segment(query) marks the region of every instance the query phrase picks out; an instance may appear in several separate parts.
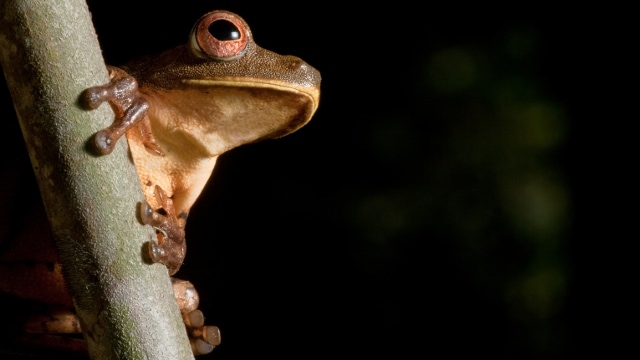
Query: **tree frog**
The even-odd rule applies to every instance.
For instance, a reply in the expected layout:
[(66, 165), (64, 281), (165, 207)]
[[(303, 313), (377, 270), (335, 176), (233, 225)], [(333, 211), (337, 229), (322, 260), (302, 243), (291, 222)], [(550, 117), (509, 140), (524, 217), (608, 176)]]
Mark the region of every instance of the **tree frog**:
[[(157, 240), (149, 242), (147, 258), (165, 265), (170, 275), (176, 274), (182, 263), (186, 252), (184, 229), (189, 211), (207, 182), (220, 155), (240, 145), (289, 134), (307, 123), (318, 107), (321, 76), (318, 71), (297, 57), (279, 55), (255, 45), (249, 26), (241, 17), (228, 11), (213, 11), (202, 16), (193, 27), (188, 43), (154, 56), (145, 57), (121, 67), (108, 67), (110, 79), (108, 84), (87, 89), (83, 96), (87, 107), (93, 109), (108, 101), (116, 114), (115, 123), (94, 135), (95, 150), (104, 156), (111, 152), (119, 138), (125, 134), (146, 200), (140, 210), (142, 222), (156, 228)], [(202, 332), (201, 319), (185, 319), (187, 326)], [(0, 289), (8, 289), (7, 281), (0, 279)], [(42, 272), (56, 272), (55, 267), (49, 266)], [(204, 346), (195, 353), (207, 352), (208, 347)], [(185, 285), (185, 293), (191, 293), (189, 286)], [(192, 303), (186, 312), (194, 312)]]

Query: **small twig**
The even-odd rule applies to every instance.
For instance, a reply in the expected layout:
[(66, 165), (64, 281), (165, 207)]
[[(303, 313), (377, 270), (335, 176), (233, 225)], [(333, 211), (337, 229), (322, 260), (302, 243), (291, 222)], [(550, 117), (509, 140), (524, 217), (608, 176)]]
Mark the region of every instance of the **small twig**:
[(64, 273), (93, 359), (193, 359), (187, 336), (174, 298), (166, 268), (160, 265), (144, 264), (141, 252), (142, 246), (153, 234), (150, 228), (142, 226), (136, 219), (136, 206), (143, 198), (133, 164), (128, 157), (126, 143), (122, 140), (111, 155), (98, 157), (86, 148), (92, 135), (112, 121), (114, 116), (106, 105), (91, 113), (78, 106), (78, 97), (85, 88), (108, 82), (107, 74), (86, 4), (83, 0), (0, 0), (0, 59), (12, 96), (57, 245)]

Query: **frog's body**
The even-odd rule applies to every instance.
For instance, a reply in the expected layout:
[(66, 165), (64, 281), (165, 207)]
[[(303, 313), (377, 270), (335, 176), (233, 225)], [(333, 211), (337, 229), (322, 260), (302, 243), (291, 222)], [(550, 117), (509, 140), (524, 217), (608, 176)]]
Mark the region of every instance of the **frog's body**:
[[(109, 67), (110, 84), (87, 89), (85, 96), (88, 107), (93, 108), (108, 100), (116, 113), (116, 120), (113, 125), (96, 134), (95, 141), (97, 152), (109, 154), (118, 140), (125, 133), (147, 202), (141, 210), (142, 221), (157, 228), (158, 242), (150, 242), (148, 255), (152, 261), (166, 264), (171, 275), (178, 271), (185, 255), (184, 228), (189, 211), (211, 175), (218, 156), (234, 147), (264, 139), (283, 136), (296, 130), (308, 122), (318, 106), (320, 75), (316, 70), (297, 57), (279, 55), (259, 47), (254, 42), (248, 26), (239, 16), (225, 11), (215, 11), (205, 15), (195, 24), (188, 44), (167, 51), (157, 56), (144, 58), (121, 68)], [(49, 265), (49, 282), (59, 278), (59, 272), (54, 265)], [(0, 289), (11, 290), (10, 281), (0, 280)], [(55, 259), (47, 259), (46, 264), (55, 264)], [(0, 261), (7, 262), (7, 258), (0, 257)]]
[[(279, 137), (295, 131), (309, 120), (317, 107), (319, 91), (319, 73), (297, 57), (279, 55), (258, 47), (250, 41), (243, 55), (228, 61), (220, 60), (216, 61), (199, 57), (186, 45), (168, 51), (157, 58), (147, 58), (124, 68), (138, 81), (141, 95), (149, 104), (148, 117), (151, 129), (157, 144), (166, 156), (154, 156), (144, 149), (144, 140), (140, 135), (140, 131), (128, 131), (127, 135), (136, 166), (148, 198), (153, 198), (153, 184), (159, 184), (171, 198), (178, 214), (186, 214), (208, 180), (219, 155), (237, 146), (267, 138)], [(166, 169), (159, 172), (154, 169)]]

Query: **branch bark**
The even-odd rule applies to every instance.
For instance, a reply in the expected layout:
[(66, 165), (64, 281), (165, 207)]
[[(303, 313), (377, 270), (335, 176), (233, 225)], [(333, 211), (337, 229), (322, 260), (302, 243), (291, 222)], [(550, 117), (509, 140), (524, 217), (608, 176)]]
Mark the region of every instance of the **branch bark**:
[(136, 216), (137, 204), (143, 197), (134, 167), (127, 153), (126, 141), (121, 140), (111, 155), (100, 157), (93, 155), (86, 145), (93, 134), (113, 121), (113, 114), (107, 106), (91, 112), (83, 110), (78, 104), (78, 98), (83, 89), (108, 82), (107, 73), (86, 3), (81, 0), (0, 0), (0, 61), (8, 83), (53, 232), (68, 287), (74, 300), (91, 356), (95, 359), (193, 359), (186, 331), (174, 298), (166, 268), (161, 265), (147, 265), (142, 258), (142, 244), (154, 236), (151, 229), (140, 224)]

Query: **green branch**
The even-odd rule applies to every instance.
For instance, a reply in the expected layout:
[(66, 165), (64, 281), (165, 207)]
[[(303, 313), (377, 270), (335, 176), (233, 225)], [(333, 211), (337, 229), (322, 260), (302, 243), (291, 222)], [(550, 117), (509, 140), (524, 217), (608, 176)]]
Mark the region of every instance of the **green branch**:
[(108, 82), (107, 73), (85, 1), (78, 0), (0, 0), (0, 59), (11, 93), (56, 242), (68, 287), (74, 299), (92, 359), (192, 359), (188, 338), (174, 298), (166, 268), (161, 265), (150, 265), (143, 262), (141, 251), (143, 244), (153, 236), (152, 230), (140, 224), (136, 216), (137, 203), (143, 199), (135, 169), (127, 153), (126, 141), (121, 141), (110, 156), (97, 157), (86, 149), (92, 135), (113, 121), (113, 115), (107, 105), (95, 111), (86, 111), (78, 106), (78, 97), (85, 88)]

